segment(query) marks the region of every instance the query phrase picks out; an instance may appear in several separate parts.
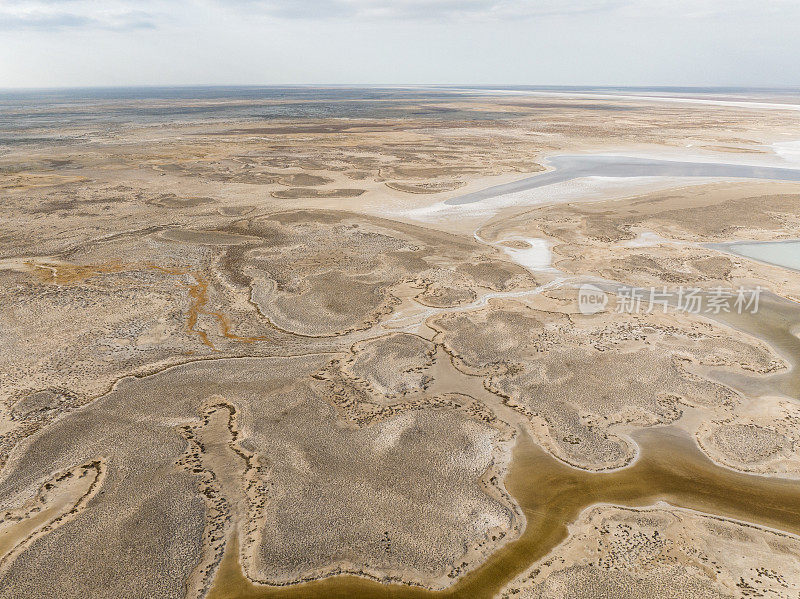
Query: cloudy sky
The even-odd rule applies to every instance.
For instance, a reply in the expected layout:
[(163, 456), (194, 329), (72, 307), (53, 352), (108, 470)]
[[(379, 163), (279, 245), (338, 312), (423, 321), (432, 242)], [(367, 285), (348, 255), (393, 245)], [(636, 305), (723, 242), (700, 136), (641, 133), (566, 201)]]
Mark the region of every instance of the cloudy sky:
[(0, 0), (0, 87), (36, 87), (122, 85), (261, 84), (321, 83), (339, 84), (463, 83), (565, 85), (706, 85), (800, 86), (800, 0)]

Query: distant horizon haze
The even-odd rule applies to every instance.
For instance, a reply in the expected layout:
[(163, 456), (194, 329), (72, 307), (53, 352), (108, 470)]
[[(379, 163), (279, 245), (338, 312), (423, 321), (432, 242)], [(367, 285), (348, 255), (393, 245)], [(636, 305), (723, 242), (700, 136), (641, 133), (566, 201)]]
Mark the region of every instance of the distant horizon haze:
[(0, 87), (0, 93), (6, 94), (83, 92), (89, 95), (102, 94), (111, 97), (114, 92), (142, 92), (147, 98), (158, 92), (187, 92), (183, 97), (187, 97), (188, 92), (216, 92), (242, 92), (264, 90), (298, 90), (307, 89), (326, 90), (384, 90), (470, 92), (541, 92), (585, 94), (589, 96), (595, 93), (615, 94), (636, 93), (655, 97), (678, 96), (689, 94), (735, 94), (752, 93), (775, 94), (800, 94), (800, 86), (746, 86), (724, 85), (713, 86), (631, 85), (578, 85), (506, 84), (501, 83), (485, 84), (457, 84), (387, 83), (312, 83), (303, 83), (193, 84), (167, 84), (58, 86)]

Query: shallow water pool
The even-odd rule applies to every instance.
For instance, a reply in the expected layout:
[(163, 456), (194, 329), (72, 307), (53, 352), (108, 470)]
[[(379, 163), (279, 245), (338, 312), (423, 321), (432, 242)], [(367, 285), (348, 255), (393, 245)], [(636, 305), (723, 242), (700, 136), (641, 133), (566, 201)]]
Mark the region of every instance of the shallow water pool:
[(800, 181), (800, 169), (720, 163), (662, 160), (613, 155), (564, 155), (547, 158), (547, 162), (554, 170), (516, 181), (491, 187), (447, 200), (444, 204), (453, 205), (468, 204), (495, 197), (587, 177), (627, 178), (632, 177), (699, 177), (733, 179), (741, 178), (792, 181)]
[(761, 242), (739, 242), (728, 244), (720, 244), (718, 248), (744, 257), (795, 270), (800, 270), (800, 240), (789, 240), (785, 241)]

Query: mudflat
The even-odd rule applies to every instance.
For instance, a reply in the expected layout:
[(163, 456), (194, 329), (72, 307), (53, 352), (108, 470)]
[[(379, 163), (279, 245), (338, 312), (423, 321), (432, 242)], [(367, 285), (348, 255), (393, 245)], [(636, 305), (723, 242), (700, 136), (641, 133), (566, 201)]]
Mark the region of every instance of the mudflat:
[[(532, 97), (522, 90), (264, 89), (164, 98), (141, 93), (112, 98), (91, 92), (6, 98), (0, 141), (4, 217), (0, 235), (0, 597), (554, 597), (586, 597), (593, 589), (609, 597), (678, 597), (796, 596), (800, 589), (800, 394), (800, 275), (792, 264), (757, 252), (778, 242), (789, 259), (800, 233), (800, 185), (785, 140), (800, 139), (800, 113), (755, 90), (752, 103), (706, 93), (700, 102), (620, 95)], [(702, 302), (697, 310), (680, 304), (689, 292)], [(587, 288), (597, 309), (585, 310)], [(745, 240), (756, 253), (734, 249)]]
[(520, 537), (496, 552), (483, 564), (445, 591), (430, 591), (413, 587), (381, 584), (355, 577), (342, 576), (280, 589), (253, 585), (242, 573), (237, 544), (231, 545), (229, 554), (222, 561), (218, 578), (208, 597), (222, 599), (337, 597), (435, 598), (440, 597), (495, 597), (517, 575), (545, 556), (567, 537), (569, 526), (585, 508), (596, 505), (647, 506), (660, 500), (665, 511), (678, 507), (716, 515), (720, 521), (734, 519), (790, 533), (775, 535), (800, 549), (800, 508), (800, 488), (792, 482), (744, 475), (718, 466), (702, 455), (687, 435), (671, 429), (656, 429), (643, 432), (636, 437), (641, 453), (636, 463), (626, 469), (604, 474), (594, 474), (570, 467), (554, 459), (523, 434), (515, 447), (505, 486), (520, 505), (527, 521), (526, 529)]

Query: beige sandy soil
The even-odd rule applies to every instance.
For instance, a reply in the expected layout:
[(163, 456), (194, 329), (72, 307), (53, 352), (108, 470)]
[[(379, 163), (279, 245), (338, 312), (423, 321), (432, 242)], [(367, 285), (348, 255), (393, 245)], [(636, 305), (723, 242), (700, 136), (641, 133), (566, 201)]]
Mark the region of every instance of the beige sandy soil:
[(587, 597), (634, 598), (657, 597), (662, 598), (795, 597), (800, 589), (800, 538), (786, 533), (677, 508), (663, 503), (646, 508), (627, 508), (611, 505), (599, 505), (585, 510), (570, 529), (570, 538), (508, 586), (500, 595), (504, 598), (583, 598)]
[[(74, 124), (58, 130), (30, 129), (29, 136), (59, 135), (59, 145), (32, 142), (1, 148), (3, 219), (0, 235), (0, 597), (204, 597), (213, 587), (224, 554), (235, 546), (247, 583), (264, 588), (344, 574), (431, 589), (452, 588), (522, 535), (526, 517), (504, 485), (515, 441), (523, 430), (559, 461), (591, 472), (625, 467), (637, 458), (636, 431), (666, 424), (691, 432), (701, 450), (728, 469), (789, 478), (800, 476), (796, 362), (798, 274), (705, 248), (706, 242), (800, 237), (800, 186), (783, 183), (715, 183), (625, 194), (613, 200), (558, 202), (461, 217), (456, 212), (417, 218), (447, 198), (540, 172), (546, 156), (564, 152), (620, 150), (680, 156), (683, 151), (715, 160), (778, 160), (767, 144), (800, 127), (800, 112), (741, 107), (499, 95), (420, 95), (381, 117), (227, 120), (107, 127)], [(532, 596), (618, 581), (651, 591), (673, 572), (700, 596), (730, 593), (739, 578), (756, 588), (793, 589), (793, 537), (663, 506), (641, 513), (606, 507), (585, 513), (549, 568), (513, 584)], [(736, 322), (677, 313), (579, 315), (574, 288), (583, 280), (641, 286), (763, 285), (785, 301), (758, 319)], [(523, 238), (545, 238), (552, 245), (554, 270), (528, 270), (506, 249), (525, 249)], [(744, 557), (720, 555), (714, 546), (721, 538)], [(687, 547), (691, 534), (702, 539), (702, 559)], [(603, 545), (598, 556), (580, 554), (589, 542)]]
[[(554, 266), (566, 274), (615, 281), (628, 286), (674, 292), (681, 288), (730, 289), (761, 287), (794, 301), (800, 296), (800, 277), (797, 272), (706, 248), (705, 243), (741, 239), (770, 240), (800, 237), (800, 206), (792, 185), (769, 183), (745, 184), (719, 184), (685, 188), (639, 197), (586, 204), (563, 204), (506, 213), (496, 217), (478, 231), (484, 239), (500, 240), (516, 236), (548, 239), (552, 244)], [(710, 417), (695, 429), (702, 447), (720, 463), (753, 472), (797, 476), (800, 472), (800, 451), (795, 434), (796, 424), (792, 399), (796, 397), (797, 385), (761, 385), (755, 388), (744, 385), (746, 399), (727, 416), (718, 411)], [(800, 317), (791, 310), (792, 302), (786, 302), (777, 326), (769, 312), (771, 304), (762, 304), (760, 314), (750, 315), (748, 332), (774, 345), (792, 370), (796, 368), (796, 348), (780, 340), (786, 334), (791, 345)], [(722, 321), (731, 320), (732, 315), (720, 314)], [(739, 327), (742, 317), (729, 323)]]

